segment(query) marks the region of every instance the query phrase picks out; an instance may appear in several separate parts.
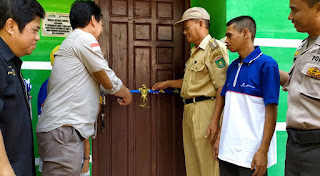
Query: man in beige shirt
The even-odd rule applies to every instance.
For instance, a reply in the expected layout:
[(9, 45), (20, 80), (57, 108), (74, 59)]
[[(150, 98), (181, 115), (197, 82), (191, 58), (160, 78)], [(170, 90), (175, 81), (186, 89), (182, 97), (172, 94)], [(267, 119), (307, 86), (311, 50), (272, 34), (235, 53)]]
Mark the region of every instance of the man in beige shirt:
[(288, 19), (291, 20), (298, 32), (308, 33), (310, 35), (301, 44), (298, 48), (294, 56), (294, 60), (293, 65), (289, 73), (280, 71), (281, 83), (283, 90), (288, 91), (288, 107), (286, 119), (287, 126), (288, 138), (286, 149), (286, 159), (285, 176), (292, 176), (302, 175), (307, 176), (317, 176), (320, 172), (320, 166), (317, 164), (320, 159), (320, 69), (320, 15), (320, 1), (318, 0), (311, 1), (303, 0), (290, 0), (290, 5), (291, 12), (289, 15)]
[(132, 96), (129, 90), (109, 67), (107, 62), (104, 58), (101, 49), (97, 40), (103, 30), (103, 26), (101, 10), (95, 2), (91, 1), (77, 1), (72, 4), (70, 15), (70, 20), (73, 31), (62, 43), (59, 49), (55, 54), (55, 59), (48, 84), (48, 95), (44, 104), (42, 113), (36, 128), (39, 150), (39, 155), (43, 161), (42, 175), (65, 175), (80, 176), (81, 164), (82, 159), (89, 159), (83, 156), (84, 140), (94, 136), (95, 132), (94, 124), (97, 118), (100, 90), (100, 84), (104, 87), (109, 94), (115, 95), (124, 98), (118, 103), (121, 105), (127, 105), (131, 102)]
[[(221, 103), (221, 98), (220, 93), (225, 81), (229, 57), (225, 45), (221, 42), (211, 37), (209, 33), (210, 16), (204, 8), (194, 7), (185, 11), (181, 20), (176, 23), (184, 22), (184, 33), (189, 43), (194, 43), (195, 45), (191, 50), (191, 55), (186, 63), (185, 72), (183, 79), (165, 81), (156, 83), (152, 88), (153, 90), (164, 89), (168, 87), (181, 88), (181, 96), (184, 100), (183, 135), (186, 170), (188, 176), (210, 176), (219, 175), (218, 163), (213, 159), (212, 146), (206, 135), (207, 130), (217, 104)], [(217, 134), (217, 129), (212, 128), (210, 131), (213, 137)]]

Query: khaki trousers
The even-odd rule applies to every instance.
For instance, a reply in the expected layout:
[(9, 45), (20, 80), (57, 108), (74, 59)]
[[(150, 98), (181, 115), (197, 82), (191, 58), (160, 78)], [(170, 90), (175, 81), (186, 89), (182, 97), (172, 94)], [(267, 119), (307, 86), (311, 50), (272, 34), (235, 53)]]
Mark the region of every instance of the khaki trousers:
[(62, 126), (51, 131), (43, 133), (37, 133), (37, 137), (39, 149), (39, 155), (43, 161), (42, 174), (44, 176), (79, 176), (80, 174), (83, 156), (84, 150), (84, 138), (80, 135), (78, 131), (72, 127), (68, 126)]
[(191, 103), (184, 106), (183, 125), (183, 137), (185, 158), (185, 162), (186, 166), (187, 176), (219, 176), (219, 166), (217, 161), (213, 157), (212, 149), (212, 145), (210, 144), (209, 139), (205, 138), (206, 133), (210, 122), (212, 118), (215, 106), (215, 100), (209, 100), (206, 100), (194, 103)]

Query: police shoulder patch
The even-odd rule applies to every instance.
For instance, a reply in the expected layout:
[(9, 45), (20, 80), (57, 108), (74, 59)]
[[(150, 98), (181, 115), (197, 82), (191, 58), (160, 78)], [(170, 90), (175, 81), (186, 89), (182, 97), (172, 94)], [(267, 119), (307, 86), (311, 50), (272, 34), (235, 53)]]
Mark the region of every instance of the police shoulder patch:
[(215, 63), (219, 69), (220, 68), (226, 67), (224, 66), (226, 65), (224, 59), (222, 57), (218, 57), (215, 59)]

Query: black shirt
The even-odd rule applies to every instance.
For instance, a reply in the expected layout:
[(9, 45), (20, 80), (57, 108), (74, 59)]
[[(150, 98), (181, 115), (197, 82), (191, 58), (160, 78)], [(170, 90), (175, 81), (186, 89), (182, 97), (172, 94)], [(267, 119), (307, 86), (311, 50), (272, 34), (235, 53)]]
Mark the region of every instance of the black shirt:
[(15, 56), (11, 50), (0, 36), (0, 129), (2, 133), (7, 155), (15, 173), (18, 176), (33, 176), (35, 173), (33, 143), (33, 137), (31, 119), (30, 114), (29, 97), (26, 91), (22, 75), (20, 73), (22, 61), (19, 57)]

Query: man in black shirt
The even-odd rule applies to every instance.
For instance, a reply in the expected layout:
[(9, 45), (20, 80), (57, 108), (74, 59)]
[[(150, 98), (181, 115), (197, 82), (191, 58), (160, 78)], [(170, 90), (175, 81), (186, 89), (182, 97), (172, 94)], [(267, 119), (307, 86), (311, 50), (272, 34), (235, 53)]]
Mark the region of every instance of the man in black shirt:
[(43, 18), (45, 13), (40, 4), (35, 0), (0, 0), (0, 175), (5, 175), (30, 176), (35, 175), (32, 127), (30, 114), (29, 95), (27, 94), (23, 78), (20, 71), (22, 62), (19, 57), (30, 55), (35, 48), (37, 41), (41, 39), (38, 34), (40, 27), (40, 18)]

